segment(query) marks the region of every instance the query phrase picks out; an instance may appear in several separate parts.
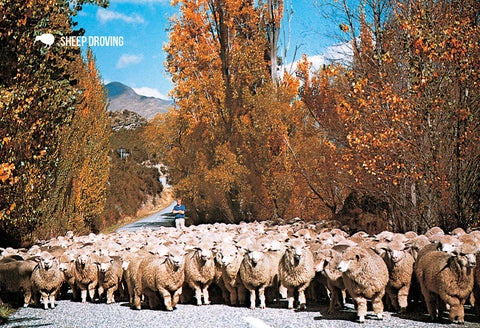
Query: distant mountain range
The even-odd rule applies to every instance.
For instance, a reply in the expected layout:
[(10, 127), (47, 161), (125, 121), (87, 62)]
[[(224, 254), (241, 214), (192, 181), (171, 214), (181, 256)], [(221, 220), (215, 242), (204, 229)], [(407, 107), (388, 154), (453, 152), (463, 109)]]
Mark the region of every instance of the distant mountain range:
[(172, 102), (157, 98), (139, 95), (130, 87), (118, 82), (112, 82), (105, 85), (105, 89), (107, 90), (110, 103), (108, 110), (113, 112), (126, 110), (137, 113), (142, 117), (148, 120), (154, 118), (156, 114), (168, 111), (168, 108), (172, 106)]

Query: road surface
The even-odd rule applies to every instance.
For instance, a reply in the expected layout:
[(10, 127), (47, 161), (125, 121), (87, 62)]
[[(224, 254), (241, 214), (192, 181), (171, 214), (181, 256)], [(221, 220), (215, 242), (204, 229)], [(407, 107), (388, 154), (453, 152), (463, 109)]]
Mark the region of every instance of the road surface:
[(176, 200), (173, 203), (164, 209), (154, 214), (132, 223), (117, 229), (116, 231), (132, 231), (132, 232), (140, 230), (149, 228), (155, 230), (162, 226), (173, 227), (175, 226), (174, 214), (172, 212), (173, 208), (176, 204)]

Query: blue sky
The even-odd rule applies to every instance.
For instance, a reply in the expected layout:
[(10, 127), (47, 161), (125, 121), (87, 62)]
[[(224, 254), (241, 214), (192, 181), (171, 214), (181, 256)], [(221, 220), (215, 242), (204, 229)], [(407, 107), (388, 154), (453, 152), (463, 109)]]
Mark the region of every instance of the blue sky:
[[(75, 19), (85, 31), (85, 36), (119, 36), (123, 37), (123, 46), (97, 46), (91, 47), (96, 57), (98, 67), (105, 83), (119, 81), (135, 89), (136, 93), (164, 98), (173, 87), (164, 69), (165, 54), (162, 49), (164, 43), (168, 42), (168, 18), (177, 12), (177, 8), (171, 6), (169, 0), (110, 0), (110, 7), (105, 9), (87, 4)], [(302, 53), (312, 56), (317, 56), (329, 51), (329, 47), (337, 43), (337, 39), (330, 37), (339, 30), (333, 26), (328, 30), (329, 23), (322, 18), (314, 1), (302, 0), (293, 2), (292, 7), (294, 11), (291, 21), (291, 35), (287, 62), (293, 61), (294, 46), (299, 46), (296, 59), (300, 58)]]

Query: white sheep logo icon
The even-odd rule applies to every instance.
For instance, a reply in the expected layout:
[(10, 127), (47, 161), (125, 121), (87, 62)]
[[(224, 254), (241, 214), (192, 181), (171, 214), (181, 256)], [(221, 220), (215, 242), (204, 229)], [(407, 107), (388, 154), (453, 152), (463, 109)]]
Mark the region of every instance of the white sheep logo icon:
[(54, 43), (55, 39), (55, 38), (52, 34), (48, 33), (45, 33), (41, 35), (35, 37), (35, 42), (38, 41), (40, 41), (49, 47)]

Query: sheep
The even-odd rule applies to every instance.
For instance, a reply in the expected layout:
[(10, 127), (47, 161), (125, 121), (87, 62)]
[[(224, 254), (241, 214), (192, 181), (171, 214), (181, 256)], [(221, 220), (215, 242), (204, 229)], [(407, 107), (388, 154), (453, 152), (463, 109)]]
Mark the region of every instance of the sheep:
[(266, 307), (265, 288), (270, 287), (275, 287), (278, 283), (278, 269), (280, 260), (283, 255), (282, 251), (267, 251), (259, 242), (253, 242), (248, 248), (242, 260), (239, 271), (241, 280), (250, 293), (250, 308), (253, 309), (256, 307), (256, 290), (258, 290), (260, 302), (260, 308), (264, 309)]
[(388, 269), (385, 263), (381, 257), (372, 251), (359, 247), (350, 247), (344, 252), (342, 261), (339, 263), (338, 270), (342, 272), (343, 281), (347, 290), (357, 306), (357, 315), (360, 323), (364, 323), (367, 310), (367, 299), (371, 299), (374, 312), (378, 319), (383, 319), (383, 307), (382, 298), (385, 293), (385, 289), (388, 283), (389, 279)]
[(326, 286), (329, 292), (330, 299), (329, 308), (327, 313), (331, 314), (335, 313), (337, 309), (343, 309), (344, 301), (345, 286), (343, 280), (342, 273), (338, 270), (338, 266), (342, 259), (343, 252), (348, 248), (348, 246), (338, 245), (330, 249), (319, 250), (315, 255), (315, 266), (314, 268), (316, 272), (320, 272), (326, 279)]
[(75, 256), (69, 252), (65, 252), (59, 259), (59, 269), (63, 272), (65, 281), (68, 285), (72, 291), (72, 299), (77, 301), (78, 297), (78, 289), (75, 283)]
[[(34, 269), (37, 265), (37, 262), (33, 260), (25, 260), (21, 261), (14, 261), (6, 263), (0, 263), (0, 294), (7, 293), (23, 293), (24, 302), (23, 306), (28, 307), (32, 297), (32, 287), (31, 276)], [(2, 303), (1, 299), (0, 303)]]
[(55, 300), (60, 289), (65, 281), (65, 277), (62, 271), (60, 270), (58, 260), (55, 258), (48, 252), (41, 252), (39, 263), (34, 269), (31, 277), (32, 283), (32, 289), (36, 304), (38, 305), (41, 300), (47, 310), (50, 303), (51, 309), (55, 308)]
[(210, 304), (208, 289), (210, 285), (213, 281), (215, 276), (216, 270), (213, 255), (211, 243), (202, 243), (187, 252), (185, 263), (185, 283), (194, 290), (197, 305), (202, 305), (202, 296), (203, 298), (203, 304), (208, 305)]
[(95, 289), (98, 283), (98, 268), (96, 264), (94, 259), (95, 255), (83, 252), (78, 254), (75, 263), (74, 271), (75, 279), (76, 286), (80, 289), (81, 293), (81, 299), (82, 303), (86, 303), (87, 297), (87, 291), (91, 301), (94, 302), (95, 293)]
[(154, 310), (158, 305), (157, 291), (163, 298), (164, 304), (167, 311), (172, 311), (178, 302), (180, 297), (185, 279), (185, 252), (180, 246), (170, 246), (167, 254), (158, 255), (152, 255), (144, 257), (139, 266), (135, 280), (134, 293), (134, 306), (137, 310), (141, 308), (141, 295), (145, 295), (148, 299), (150, 308)]
[(385, 250), (386, 251), (383, 257), (389, 272), (389, 280), (386, 289), (387, 299), (396, 311), (403, 313), (406, 311), (408, 304), (408, 296), (412, 280), (413, 268), (415, 260), (409, 252), (405, 250), (405, 244), (398, 242), (391, 242), (386, 245)]
[(239, 270), (243, 256), (243, 252), (237, 248), (234, 244), (228, 243), (224, 243), (218, 246), (219, 250), (218, 254), (221, 265), (221, 271), (222, 273), (221, 278), (225, 287), (229, 293), (229, 300), (231, 305), (236, 305), (237, 303), (244, 304), (245, 300), (245, 288), (240, 278)]
[(295, 288), (298, 292), (298, 298), (299, 308), (305, 308), (306, 306), (305, 290), (310, 284), (315, 275), (313, 254), (308, 248), (304, 240), (299, 238), (296, 238), (288, 241), (287, 247), (279, 263), (279, 280), (282, 287), (286, 288), (287, 292), (288, 306), (289, 309), (293, 309), (294, 303), (294, 294)]
[(109, 304), (115, 303), (115, 299), (114, 294), (116, 290), (120, 290), (120, 293), (123, 294), (123, 288), (122, 284), (123, 278), (123, 270), (122, 266), (123, 262), (117, 257), (112, 257), (104, 255), (103, 256), (99, 256), (96, 263), (98, 267), (99, 276), (98, 283), (98, 296), (101, 297), (106, 290), (106, 303)]
[(429, 252), (420, 258), (415, 268), (415, 274), (420, 284), (421, 290), (427, 305), (427, 309), (432, 320), (436, 320), (441, 313), (439, 310), (439, 301), (442, 301), (449, 306), (449, 320), (455, 322), (464, 323), (464, 305), (466, 300), (470, 295), (473, 289), (474, 283), (474, 268), (476, 265), (476, 259), (475, 255), (477, 249), (467, 244), (463, 244), (458, 247), (450, 254), (440, 251)]

